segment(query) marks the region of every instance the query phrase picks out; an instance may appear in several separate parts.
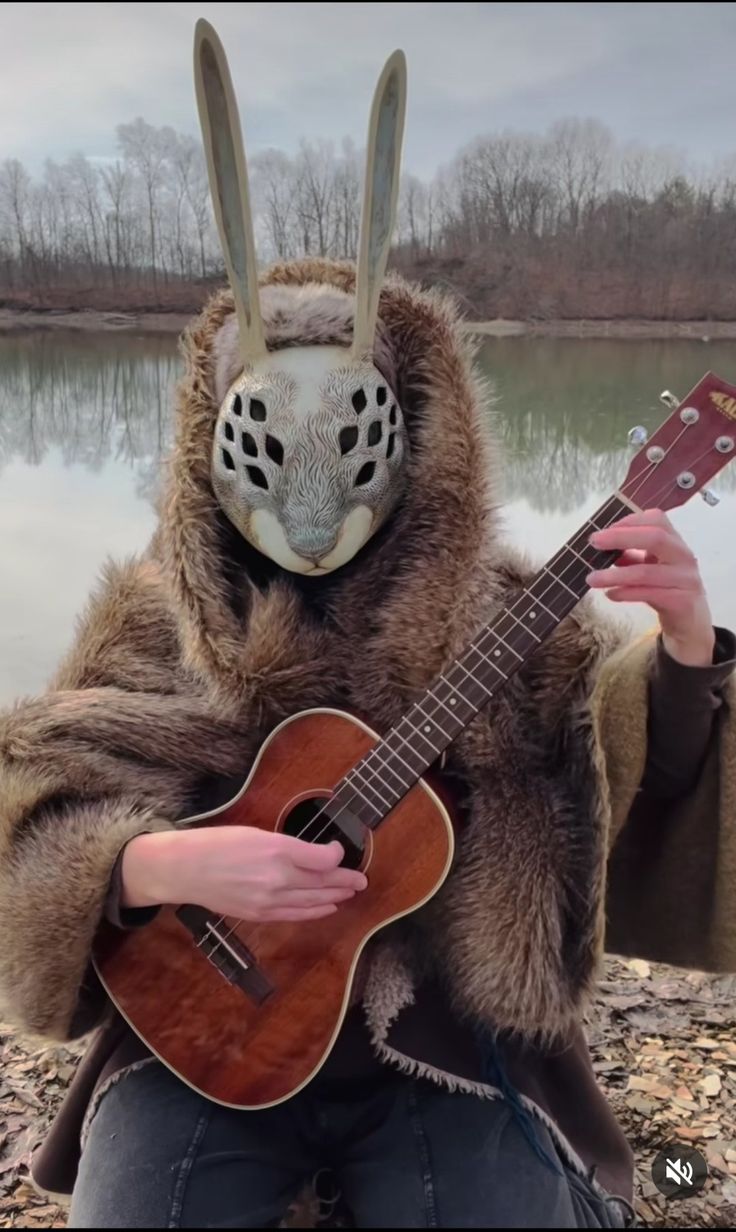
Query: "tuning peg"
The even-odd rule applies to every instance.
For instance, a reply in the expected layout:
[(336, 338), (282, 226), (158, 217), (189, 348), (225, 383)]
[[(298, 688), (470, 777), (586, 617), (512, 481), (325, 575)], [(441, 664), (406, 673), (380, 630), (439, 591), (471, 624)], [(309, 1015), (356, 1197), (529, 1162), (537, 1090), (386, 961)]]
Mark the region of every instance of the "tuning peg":
[(679, 408), (680, 404), (680, 400), (669, 390), (664, 390), (659, 396), (660, 401), (669, 409), (673, 411)]
[(639, 425), (630, 429), (628, 433), (628, 442), (630, 446), (638, 448), (646, 444), (648, 440), (648, 430), (643, 426)]
[(709, 488), (704, 488), (700, 490), (700, 495), (708, 506), (713, 507), (719, 504), (720, 500), (720, 496), (713, 490)]

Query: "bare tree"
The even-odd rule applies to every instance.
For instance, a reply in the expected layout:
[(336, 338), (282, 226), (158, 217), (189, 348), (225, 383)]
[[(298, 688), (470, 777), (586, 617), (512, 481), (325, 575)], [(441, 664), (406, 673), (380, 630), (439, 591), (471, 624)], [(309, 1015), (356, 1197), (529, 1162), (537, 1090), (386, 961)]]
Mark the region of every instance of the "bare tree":
[(30, 205), (32, 186), (30, 177), (20, 161), (16, 159), (6, 159), (0, 167), (0, 213), (9, 231), (11, 244), (22, 269), (25, 263), (29, 240)]
[(295, 204), (304, 254), (309, 255), (327, 256), (330, 250), (334, 217), (333, 212), (335, 192), (335, 165), (334, 152), (331, 143), (321, 142), (313, 145), (304, 141), (301, 145), (296, 167)]
[(118, 141), (124, 157), (140, 175), (147, 199), (150, 252), (150, 264), (154, 286), (156, 291), (157, 254), (156, 235), (157, 213), (157, 197), (164, 173), (166, 154), (166, 130), (157, 130), (145, 122), (141, 117), (131, 123), (118, 126), (117, 131)]
[(565, 210), (566, 222), (574, 234), (579, 228), (584, 212), (590, 210), (604, 189), (612, 148), (612, 140), (610, 132), (596, 120), (567, 119), (557, 122), (552, 128), (550, 134), (551, 156), (559, 193)]
[(100, 181), (109, 205), (104, 211), (105, 225), (105, 241), (108, 260), (112, 281), (114, 286), (119, 272), (125, 270), (129, 263), (129, 256), (125, 238), (125, 209), (129, 178), (128, 170), (124, 163), (118, 161), (111, 166), (102, 168), (100, 174)]
[(255, 155), (251, 165), (254, 195), (268, 254), (279, 259), (286, 259), (294, 254), (294, 229), (296, 222), (296, 178), (294, 164), (282, 151), (270, 149)]

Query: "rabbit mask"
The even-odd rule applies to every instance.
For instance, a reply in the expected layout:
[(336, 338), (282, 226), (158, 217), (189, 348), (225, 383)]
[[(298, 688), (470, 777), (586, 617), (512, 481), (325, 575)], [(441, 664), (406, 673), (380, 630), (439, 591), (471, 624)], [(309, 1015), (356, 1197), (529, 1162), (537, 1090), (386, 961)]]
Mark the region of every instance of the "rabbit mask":
[(390, 514), (401, 494), (408, 451), (406, 431), (395, 392), (373, 362), (378, 305), (395, 219), (406, 94), (406, 68), (403, 53), (397, 51), (388, 59), (376, 88), (369, 125), (365, 185), (358, 254), (352, 346), (295, 346), (268, 352), (265, 342), (258, 291), (255, 250), (245, 156), (236, 102), (224, 50), (213, 28), (201, 19), (195, 33), (195, 77), (197, 97), (214, 210), (236, 308), (241, 372), (232, 382), (219, 409), (213, 439), (211, 473), (214, 494), (228, 519), (253, 546), (287, 570), (315, 576), (328, 573), (350, 561)]

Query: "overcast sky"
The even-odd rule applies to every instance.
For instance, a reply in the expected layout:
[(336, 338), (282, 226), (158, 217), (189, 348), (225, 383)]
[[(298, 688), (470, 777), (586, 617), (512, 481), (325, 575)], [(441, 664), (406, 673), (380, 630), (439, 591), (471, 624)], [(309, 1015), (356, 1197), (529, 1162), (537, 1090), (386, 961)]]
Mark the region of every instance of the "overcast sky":
[(736, 5), (729, 3), (213, 3), (5, 3), (0, 6), (0, 158), (19, 156), (37, 169), (46, 155), (61, 158), (80, 150), (92, 157), (115, 156), (115, 125), (141, 115), (151, 123), (197, 133), (191, 65), (192, 32), (197, 17), (206, 16), (218, 29), (228, 54), (250, 151), (276, 146), (293, 152), (301, 136), (339, 139), (348, 134), (363, 145), (371, 92), (384, 58), (397, 46), (406, 50), (410, 72), (405, 167), (428, 176), (472, 136), (502, 128), (542, 132), (555, 119), (572, 115), (601, 118), (622, 139), (675, 148), (704, 163), (736, 152)]

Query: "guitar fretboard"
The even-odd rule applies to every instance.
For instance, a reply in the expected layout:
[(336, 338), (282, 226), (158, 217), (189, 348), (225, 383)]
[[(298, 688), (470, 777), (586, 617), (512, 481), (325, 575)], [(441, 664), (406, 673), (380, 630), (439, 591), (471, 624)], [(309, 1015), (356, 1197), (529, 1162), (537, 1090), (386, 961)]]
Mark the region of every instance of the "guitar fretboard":
[(586, 579), (591, 569), (604, 567), (618, 556), (618, 552), (602, 552), (589, 545), (589, 535), (631, 513), (631, 506), (617, 496), (606, 502), (538, 573), (511, 604), (502, 610), (388, 733), (384, 739), (355, 766), (335, 790), (331, 803), (352, 811), (367, 826), (374, 829), (488, 703), (493, 695), (516, 673), (580, 600), (587, 589)]

